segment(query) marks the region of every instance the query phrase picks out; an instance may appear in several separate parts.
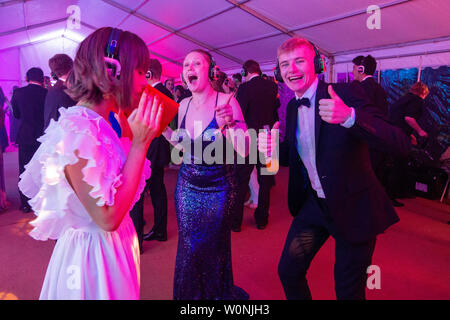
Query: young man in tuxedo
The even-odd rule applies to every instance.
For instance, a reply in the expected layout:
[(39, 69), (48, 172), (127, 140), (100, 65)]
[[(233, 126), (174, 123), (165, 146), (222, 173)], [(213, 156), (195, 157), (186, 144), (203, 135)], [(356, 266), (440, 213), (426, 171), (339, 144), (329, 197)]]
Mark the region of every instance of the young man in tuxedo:
[[(278, 271), (287, 299), (312, 299), (305, 275), (315, 255), (331, 235), (335, 240), (335, 259), (334, 274), (336, 295), (338, 299), (364, 299), (368, 267), (371, 263), (377, 236), (399, 220), (391, 203), (372, 170), (369, 157), (369, 144), (391, 151), (407, 153), (409, 141), (405, 134), (395, 127), (387, 123), (373, 104), (368, 101), (360, 87), (346, 84), (333, 86), (318, 80), (317, 74), (322, 72), (320, 53), (307, 39), (291, 38), (281, 45), (278, 51), (278, 79), (285, 82), (289, 88), (295, 92), (295, 96), (287, 106), (285, 145), (280, 150), (280, 163), (289, 165), (288, 206), (294, 218), (290, 227), (279, 264)], [(258, 142), (261, 152), (267, 152), (267, 136), (260, 133)]]
[[(262, 72), (258, 63), (253, 60), (248, 60), (243, 65), (241, 73), (245, 80), (239, 87), (236, 96), (242, 110), (243, 115), (248, 128), (258, 131), (264, 128), (265, 125), (272, 127), (278, 118), (277, 110), (280, 104), (277, 97), (278, 91), (277, 85), (272, 81), (266, 80), (261, 77)], [(259, 189), (258, 198), (258, 204), (254, 212), (255, 221), (258, 229), (264, 229), (268, 223), (270, 199), (270, 191), (275, 181), (273, 175), (261, 175), (261, 163), (256, 164), (258, 176)], [(245, 197), (247, 193), (250, 177), (255, 164), (237, 164), (237, 176), (239, 180), (239, 187), (238, 198), (236, 202), (236, 207), (233, 213), (232, 226), (232, 231), (239, 232), (242, 224)]]
[[(26, 79), (29, 84), (25, 87), (19, 88), (14, 91), (11, 101), (13, 109), (14, 117), (21, 120), (17, 135), (16, 141), (18, 145), (19, 161), (19, 173), (22, 174), (25, 170), (24, 166), (30, 161), (40, 144), (37, 140), (44, 132), (44, 106), (47, 90), (43, 87), (44, 79), (43, 71), (39, 68), (34, 67), (28, 70), (26, 74)], [(27, 214), (32, 209), (28, 203), (29, 199), (19, 190), (21, 205), (20, 210)]]
[(73, 61), (67, 54), (57, 54), (49, 60), (49, 65), (53, 78), (57, 81), (53, 87), (49, 89), (46, 97), (44, 109), (44, 131), (48, 126), (51, 119), (58, 120), (59, 116), (58, 108), (62, 107), (67, 108), (76, 105), (77, 102), (70, 98), (65, 91), (67, 88), (65, 84), (67, 77), (73, 66)]
[[(153, 140), (147, 152), (147, 157), (151, 162), (151, 167), (152, 173), (150, 178), (147, 182), (147, 186), (150, 192), (154, 213), (154, 225), (150, 232), (143, 234), (144, 221), (143, 217), (144, 197), (145, 192), (143, 192), (140, 199), (131, 210), (130, 214), (135, 226), (138, 236), (141, 253), (142, 253), (142, 240), (148, 241), (152, 240), (163, 241), (167, 241), (167, 193), (164, 181), (164, 168), (170, 163), (170, 149), (169, 144), (163, 136), (159, 136)], [(173, 95), (161, 82), (162, 67), (160, 62), (156, 59), (150, 59), (150, 63), (149, 70), (147, 74), (147, 83), (173, 100)]]

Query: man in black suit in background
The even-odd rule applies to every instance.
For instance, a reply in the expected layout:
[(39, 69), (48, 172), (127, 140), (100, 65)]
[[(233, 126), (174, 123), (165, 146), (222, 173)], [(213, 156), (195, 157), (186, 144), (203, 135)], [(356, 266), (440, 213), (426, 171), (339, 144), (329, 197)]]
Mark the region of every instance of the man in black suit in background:
[[(272, 81), (261, 78), (262, 73), (259, 64), (253, 60), (248, 60), (243, 65), (241, 74), (245, 78), (245, 82), (240, 85), (236, 94), (236, 98), (240, 105), (246, 123), (248, 128), (258, 131), (266, 125), (270, 128), (274, 125), (278, 118), (277, 110), (280, 105), (279, 101), (277, 97), (278, 91), (277, 85)], [(264, 229), (268, 223), (270, 200), (270, 191), (275, 182), (273, 175), (261, 175), (261, 163), (256, 164), (258, 176), (259, 189), (258, 198), (258, 205), (254, 213), (257, 229)], [(244, 205), (251, 173), (255, 165), (253, 164), (237, 164), (237, 175), (239, 182), (239, 187), (238, 198), (236, 202), (236, 207), (232, 215), (232, 231), (239, 232), (242, 224)]]
[(352, 60), (353, 64), (354, 64), (352, 72), (355, 80), (359, 82), (363, 88), (371, 102), (378, 108), (383, 116), (388, 117), (388, 108), (387, 95), (383, 87), (375, 80), (373, 76), (376, 70), (377, 64), (376, 60), (370, 55), (366, 56), (358, 56)]
[[(369, 156), (369, 144), (391, 152), (407, 153), (410, 145), (408, 137), (399, 129), (389, 124), (379, 113), (378, 108), (368, 101), (360, 86), (345, 84), (332, 86), (318, 80), (317, 74), (322, 72), (320, 52), (307, 40), (300, 38), (290, 38), (278, 48), (278, 80), (284, 81), (296, 95), (287, 105), (286, 134), (283, 148), (280, 147), (280, 163), (289, 165), (288, 204), (290, 212), (294, 217), (285, 244), (279, 264), (278, 271), (287, 299), (311, 299), (306, 274), (315, 255), (331, 235), (335, 240), (335, 257), (334, 274), (336, 295), (338, 299), (364, 299), (368, 267), (371, 263), (377, 236), (399, 220), (390, 202), (372, 169)], [(258, 140), (261, 152), (267, 152), (267, 137), (261, 133)]]
[[(142, 254), (142, 240), (151, 241), (149, 240), (167, 241), (167, 194), (164, 182), (164, 168), (170, 163), (170, 148), (169, 143), (162, 135), (153, 140), (147, 152), (147, 157), (151, 162), (151, 177), (147, 182), (147, 186), (149, 190), (154, 210), (154, 225), (150, 232), (144, 235), (143, 232), (144, 222), (143, 218), (144, 196), (145, 192), (143, 192), (140, 199), (133, 208), (130, 213), (136, 229), (138, 236), (140, 248)], [(147, 74), (147, 80), (150, 85), (172, 99), (173, 97), (169, 90), (161, 83), (162, 66), (157, 59), (150, 59), (150, 63), (149, 70)]]
[(76, 105), (77, 102), (70, 98), (65, 91), (67, 88), (65, 84), (67, 77), (73, 66), (73, 61), (67, 54), (57, 54), (49, 60), (49, 66), (51, 70), (52, 77), (57, 81), (53, 87), (49, 89), (46, 97), (44, 111), (44, 131), (48, 126), (51, 119), (57, 121), (60, 115), (58, 109), (61, 107), (67, 108)]
[[(354, 63), (352, 72), (355, 81), (361, 85), (370, 101), (379, 109), (380, 114), (381, 114), (388, 119), (388, 108), (387, 95), (383, 87), (373, 78), (373, 74), (375, 73), (377, 64), (375, 59), (371, 55), (365, 56), (358, 56), (351, 61)], [(370, 147), (370, 156), (372, 167), (377, 177), (387, 192), (390, 189), (387, 187), (388, 181), (386, 164), (388, 155), (381, 151)], [(391, 199), (393, 205), (397, 207), (404, 206), (400, 202), (396, 201), (392, 195), (388, 193), (388, 195)]]
[[(16, 141), (18, 145), (19, 161), (19, 172), (21, 175), (24, 171), (24, 166), (30, 161), (40, 144), (37, 140), (43, 133), (44, 129), (44, 105), (47, 92), (47, 89), (43, 88), (44, 76), (43, 71), (39, 68), (30, 68), (26, 74), (26, 79), (29, 84), (25, 87), (19, 88), (14, 91), (11, 101), (13, 109), (14, 117), (21, 120), (20, 126), (18, 130)], [(29, 199), (19, 190), (21, 202), (20, 210), (26, 213), (30, 212), (31, 208), (28, 202)]]

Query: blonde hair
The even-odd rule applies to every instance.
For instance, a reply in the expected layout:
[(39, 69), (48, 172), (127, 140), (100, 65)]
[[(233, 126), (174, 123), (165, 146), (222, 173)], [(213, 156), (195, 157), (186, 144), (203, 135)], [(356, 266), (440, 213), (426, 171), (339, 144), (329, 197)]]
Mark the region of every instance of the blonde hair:
[(429, 89), (427, 85), (421, 82), (417, 82), (410, 88), (410, 92), (418, 96), (422, 97), (428, 95), (429, 91)]
[(293, 51), (294, 49), (298, 47), (305, 46), (309, 47), (314, 53), (315, 55), (315, 49), (312, 43), (308, 40), (304, 38), (298, 37), (292, 37), (281, 44), (279, 48), (277, 50), (277, 59), (282, 54)]

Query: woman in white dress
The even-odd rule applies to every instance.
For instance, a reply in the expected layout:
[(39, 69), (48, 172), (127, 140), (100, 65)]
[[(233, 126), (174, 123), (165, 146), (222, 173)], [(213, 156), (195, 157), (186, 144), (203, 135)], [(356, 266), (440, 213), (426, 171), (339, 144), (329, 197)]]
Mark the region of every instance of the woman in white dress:
[[(150, 164), (146, 158), (146, 153), (150, 143), (159, 129), (163, 108), (156, 99), (144, 92), (146, 81), (145, 75), (149, 65), (149, 53), (146, 45), (139, 37), (132, 33), (111, 28), (101, 28), (90, 35), (80, 44), (74, 62), (74, 68), (68, 80), (69, 93), (79, 105), (59, 110), (61, 115), (57, 122), (52, 120), (44, 135), (38, 139), (42, 143), (20, 178), (19, 187), (24, 194), (31, 198), (30, 203), (37, 218), (29, 223), (35, 227), (29, 234), (39, 240), (58, 239), (47, 269), (40, 299), (139, 299), (140, 283), (139, 250), (136, 232), (128, 212), (138, 199), (150, 174)], [(108, 121), (108, 114), (112, 111), (119, 115), (123, 138), (119, 139)], [(110, 58), (105, 60), (105, 51)]]

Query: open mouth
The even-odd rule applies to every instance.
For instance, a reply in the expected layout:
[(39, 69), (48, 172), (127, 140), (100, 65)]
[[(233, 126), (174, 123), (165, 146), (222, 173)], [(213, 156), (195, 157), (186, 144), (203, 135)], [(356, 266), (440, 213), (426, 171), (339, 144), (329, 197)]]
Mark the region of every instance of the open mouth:
[(304, 75), (296, 75), (298, 76), (294, 76), (288, 77), (289, 82), (290, 81), (294, 81), (301, 80), (304, 78)]
[(190, 75), (189, 77), (188, 75), (188, 80), (191, 84), (192, 83), (197, 80), (198, 80), (198, 77), (194, 75)]

